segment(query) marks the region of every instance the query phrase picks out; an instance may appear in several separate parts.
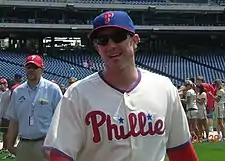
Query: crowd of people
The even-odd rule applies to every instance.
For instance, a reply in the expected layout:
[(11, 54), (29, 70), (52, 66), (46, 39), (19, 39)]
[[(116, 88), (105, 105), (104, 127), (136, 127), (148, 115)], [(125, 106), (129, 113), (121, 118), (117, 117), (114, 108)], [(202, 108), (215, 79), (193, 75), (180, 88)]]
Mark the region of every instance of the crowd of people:
[(191, 133), (199, 139), (193, 139), (193, 142), (197, 141), (200, 142), (205, 141), (209, 141), (209, 132), (217, 131), (218, 135), (218, 141), (225, 141), (225, 110), (224, 106), (225, 102), (225, 87), (223, 83), (220, 79), (215, 80), (212, 84), (205, 82), (204, 77), (198, 76), (195, 81), (194, 77), (186, 80), (183, 86), (179, 87), (179, 92), (182, 104), (186, 112), (188, 120)]

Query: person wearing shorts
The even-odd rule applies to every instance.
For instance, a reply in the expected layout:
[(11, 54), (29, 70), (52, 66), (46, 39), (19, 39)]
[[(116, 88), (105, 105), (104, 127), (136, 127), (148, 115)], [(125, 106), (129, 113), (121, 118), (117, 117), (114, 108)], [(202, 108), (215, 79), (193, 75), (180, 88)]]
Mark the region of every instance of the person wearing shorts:
[(209, 133), (207, 119), (206, 104), (207, 106), (207, 95), (205, 91), (204, 86), (201, 84), (197, 84), (199, 85), (196, 85), (197, 98), (196, 103), (197, 101), (198, 113), (198, 126), (200, 133), (202, 137), (200, 139), (201, 141), (204, 137), (204, 131), (206, 134), (206, 139), (207, 137), (206, 141), (208, 139)]
[(186, 93), (186, 97), (185, 99), (181, 99), (182, 102), (186, 103), (187, 113), (186, 112), (189, 124), (189, 127), (192, 134), (194, 133), (199, 139), (200, 137), (200, 135), (199, 130), (197, 124), (198, 109), (196, 103), (196, 93), (193, 88), (193, 84), (192, 81), (188, 80), (186, 80), (184, 85), (185, 85), (187, 91)]
[[(225, 96), (225, 92), (223, 88), (222, 87), (222, 81), (218, 79), (216, 80), (214, 81), (216, 82), (214, 82), (217, 89), (217, 92), (215, 97), (211, 92), (211, 96), (214, 98), (215, 102), (215, 115), (217, 119), (217, 128), (216, 126), (218, 134), (220, 136), (221, 140), (224, 140), (225, 138), (225, 128), (223, 123), (224, 113), (224, 108)], [(221, 137), (220, 133), (221, 131), (222, 135)]]

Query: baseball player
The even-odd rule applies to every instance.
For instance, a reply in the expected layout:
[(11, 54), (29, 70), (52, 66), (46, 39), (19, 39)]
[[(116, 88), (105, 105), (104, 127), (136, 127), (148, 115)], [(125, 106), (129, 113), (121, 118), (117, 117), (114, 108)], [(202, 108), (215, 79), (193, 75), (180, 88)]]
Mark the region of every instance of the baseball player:
[(92, 75), (71, 85), (59, 103), (55, 113), (44, 143), (44, 147), (48, 153), (51, 161), (68, 161), (72, 160), (79, 161), (106, 161), (163, 161), (167, 152), (170, 161), (198, 161), (190, 140), (190, 134), (185, 114), (181, 104), (177, 90), (168, 78), (137, 68), (136, 69), (134, 54), (140, 40), (139, 36), (135, 32), (134, 25), (131, 19), (126, 12), (120, 11), (109, 11), (103, 13), (96, 17), (93, 24), (94, 28), (89, 36), (95, 47), (105, 64), (105, 70)]

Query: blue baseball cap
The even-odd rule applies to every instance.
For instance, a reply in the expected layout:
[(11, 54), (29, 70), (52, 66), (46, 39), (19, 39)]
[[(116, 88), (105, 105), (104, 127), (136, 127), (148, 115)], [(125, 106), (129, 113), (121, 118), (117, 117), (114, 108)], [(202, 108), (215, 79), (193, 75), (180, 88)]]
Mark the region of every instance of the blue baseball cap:
[(99, 29), (108, 28), (116, 28), (124, 30), (129, 32), (135, 34), (135, 27), (133, 22), (129, 15), (126, 12), (122, 11), (108, 11), (103, 13), (102, 13), (94, 19), (93, 24), (93, 29), (89, 34), (89, 38), (91, 39), (95, 37), (97, 32)]
[(19, 79), (23, 77), (24, 76), (20, 73), (16, 73), (14, 76), (14, 78), (19, 78)]

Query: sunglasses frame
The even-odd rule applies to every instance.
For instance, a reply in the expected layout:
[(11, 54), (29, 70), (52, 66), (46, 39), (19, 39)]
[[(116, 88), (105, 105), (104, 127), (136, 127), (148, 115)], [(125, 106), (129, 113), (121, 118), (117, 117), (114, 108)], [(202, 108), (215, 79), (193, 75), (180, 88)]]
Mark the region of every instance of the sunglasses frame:
[[(121, 42), (126, 40), (129, 36), (132, 37), (136, 34), (127, 31), (121, 30), (117, 30), (117, 31), (111, 34), (99, 35), (98, 35), (91, 40), (94, 45), (106, 46), (108, 43), (110, 38), (113, 42), (117, 43), (121, 43)], [(100, 39), (102, 39), (102, 42), (99, 42)], [(118, 39), (119, 38), (121, 39)]]

